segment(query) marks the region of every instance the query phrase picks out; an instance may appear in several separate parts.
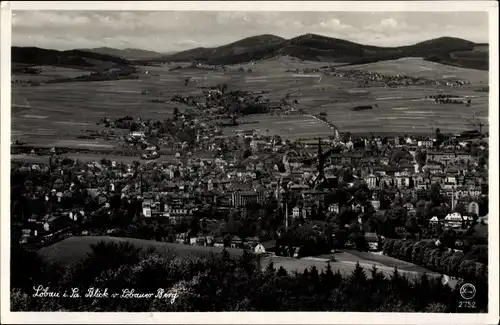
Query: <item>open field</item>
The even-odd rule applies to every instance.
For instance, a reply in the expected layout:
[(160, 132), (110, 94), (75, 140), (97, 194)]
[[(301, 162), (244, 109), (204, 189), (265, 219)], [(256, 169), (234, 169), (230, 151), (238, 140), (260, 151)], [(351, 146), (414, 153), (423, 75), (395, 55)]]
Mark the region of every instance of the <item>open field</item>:
[(473, 84), (488, 84), (488, 71), (461, 68), (423, 60), (420, 58), (401, 58), (403, 59), (392, 60), (366, 64), (356, 65), (351, 66), (339, 67), (338, 70), (357, 70), (380, 73), (388, 75), (406, 75), (414, 77), (419, 77), (437, 79), (445, 79), (454, 78), (464, 80), (469, 80)]
[[(329, 261), (313, 258), (304, 258), (298, 259), (294, 258), (271, 256), (273, 257), (268, 257), (263, 260), (263, 265), (267, 265), (271, 260), (277, 269), (282, 266), (289, 272), (297, 271), (302, 272), (307, 268), (314, 266), (318, 269), (319, 272), (326, 269)], [(349, 275), (354, 271), (357, 261), (349, 262), (351, 261), (331, 261), (330, 264), (333, 272), (339, 271), (342, 275)], [(383, 265), (360, 259), (359, 261), (361, 268), (362, 266), (369, 277), (369, 270), (375, 265), (379, 271), (383, 273), (386, 277), (390, 277), (394, 271), (394, 267), (390, 267)], [(397, 268), (400, 273), (410, 277), (420, 277), (424, 272), (406, 270)], [(441, 275), (428, 271), (427, 274), (433, 277), (440, 277)]]
[[(222, 252), (222, 248), (199, 246), (186, 245), (182, 244), (160, 242), (149, 240), (104, 236), (75, 236), (63, 240), (46, 247), (39, 249), (38, 253), (49, 261), (56, 262), (66, 265), (78, 262), (92, 252), (91, 246), (103, 242), (108, 243), (112, 242), (116, 243), (127, 242), (137, 247), (145, 250), (152, 247), (160, 254), (170, 254), (174, 253), (179, 255), (200, 254), (209, 254), (211, 253), (218, 254)], [(239, 256), (244, 252), (241, 249), (226, 248), (230, 255)]]
[(241, 67), (246, 70), (250, 68), (253, 72), (268, 73), (273, 72), (280, 73), (289, 70), (295, 71), (297, 69), (318, 69), (325, 66), (330, 66), (343, 65), (339, 63), (327, 62), (329, 63), (304, 60), (288, 56), (278, 56), (268, 59), (260, 60), (249, 63), (239, 64), (233, 66), (237, 69)]
[(236, 135), (239, 131), (255, 129), (260, 135), (269, 136), (278, 134), (283, 138), (293, 140), (300, 138), (327, 137), (333, 134), (333, 132), (327, 124), (311, 116), (291, 115), (280, 115), (259, 114), (255, 115), (252, 115), (239, 119), (240, 122), (252, 123), (224, 128), (225, 135)]
[[(68, 238), (47, 247), (41, 248), (38, 252), (49, 261), (56, 262), (66, 265), (77, 262), (86, 256), (91, 252), (91, 245), (94, 245), (102, 241), (119, 243), (122, 242), (128, 242), (139, 248), (146, 249), (152, 246), (159, 254), (176, 254), (181, 255), (200, 254), (204, 255), (213, 253), (218, 254), (222, 252), (221, 248), (188, 245), (159, 242), (139, 239), (102, 236), (78, 236)], [(383, 256), (379, 257), (373, 254), (357, 252), (353, 253), (350, 251), (339, 254), (335, 254), (336, 261), (329, 262), (334, 272), (338, 270), (345, 275), (351, 274), (354, 269), (357, 261), (364, 269), (369, 276), (369, 270), (374, 264), (383, 273), (387, 276), (391, 275), (396, 265), (401, 273), (409, 277), (417, 277), (426, 271), (429, 276), (440, 277), (440, 275), (406, 262)], [(305, 268), (309, 268), (315, 266), (320, 272), (326, 268), (328, 262), (328, 258), (304, 258), (300, 259), (284, 257), (268, 256), (261, 259), (261, 266), (265, 268), (271, 260), (277, 269), (282, 265), (287, 271), (292, 272), (296, 270), (302, 272)], [(243, 250), (227, 248), (229, 254), (235, 257), (242, 255)], [(454, 285), (453, 279), (448, 284)], [(375, 261), (372, 259), (380, 259), (380, 261)], [(365, 256), (357, 256), (360, 254)]]
[[(302, 272), (305, 268), (309, 268), (315, 266), (319, 272), (326, 269), (329, 262), (333, 272), (339, 271), (342, 275), (350, 275), (354, 270), (357, 262), (363, 268), (368, 276), (370, 276), (370, 269), (375, 265), (379, 271), (383, 273), (386, 277), (390, 277), (394, 271), (394, 267), (397, 267), (399, 272), (410, 278), (420, 277), (424, 272), (431, 277), (441, 277), (441, 274), (436, 273), (419, 266), (403, 261), (382, 255), (366, 252), (360, 252), (352, 250), (348, 250), (343, 252), (315, 257), (303, 258), (299, 259), (293, 258), (272, 256), (264, 258), (263, 263), (263, 267), (272, 261), (276, 268), (282, 266), (289, 272), (297, 271)], [(458, 281), (447, 277), (445, 277), (449, 286), (454, 287)]]
[[(55, 143), (59, 140), (75, 140), (81, 129), (97, 129), (96, 122), (103, 117), (115, 118), (128, 115), (154, 119), (163, 119), (171, 115), (174, 107), (187, 110), (187, 105), (168, 101), (175, 95), (201, 94), (201, 88), (226, 83), (230, 89), (244, 90), (260, 93), (264, 91), (272, 103), (277, 103), (287, 95), (293, 106), (311, 113), (326, 112), (329, 120), (339, 127), (340, 132), (363, 133), (427, 133), (438, 127), (445, 132), (458, 132), (473, 128), (468, 123), (475, 112), (486, 125), (488, 117), (488, 93), (473, 92), (488, 83), (487, 72), (446, 66), (417, 59), (405, 59), (339, 68), (437, 78), (457, 78), (471, 81), (471, 85), (450, 88), (422, 87), (415, 86), (402, 88), (360, 87), (357, 82), (332, 76), (320, 76), (316, 73), (299, 74), (285, 71), (294, 67), (303, 68), (317, 68), (325, 64), (286, 58), (259, 61), (252, 65), (253, 72), (239, 72), (233, 67), (227, 72), (190, 68), (169, 71), (170, 66), (140, 67), (139, 79), (111, 81), (49, 84), (36, 87), (24, 87), (14, 84), (12, 88), (12, 129), (14, 137), (20, 137), (28, 144), (46, 142)], [(224, 128), (225, 135), (231, 135), (238, 129), (258, 129), (264, 134), (279, 134), (286, 138), (293, 139), (303, 137), (325, 137), (331, 134), (326, 125), (305, 117), (289, 116), (282, 117), (267, 115), (244, 117), (240, 121), (251, 121), (260, 123)], [(435, 104), (424, 97), (440, 93), (473, 97), (471, 107), (455, 104)], [(351, 110), (354, 106), (378, 104), (375, 109), (355, 112)], [(166, 103), (152, 103), (153, 99), (164, 99)], [(58, 73), (62, 73), (59, 67), (54, 69)], [(188, 85), (184, 86), (185, 79), (189, 79)], [(148, 95), (142, 95), (142, 91), (148, 91)], [(115, 145), (104, 142), (100, 145)]]

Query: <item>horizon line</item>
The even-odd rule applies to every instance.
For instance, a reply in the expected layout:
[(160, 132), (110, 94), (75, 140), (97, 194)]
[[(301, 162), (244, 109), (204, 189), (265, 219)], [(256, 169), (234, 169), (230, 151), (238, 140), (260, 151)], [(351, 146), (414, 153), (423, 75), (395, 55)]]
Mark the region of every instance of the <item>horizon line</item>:
[(272, 36), (281, 38), (285, 41), (308, 35), (314, 35), (332, 39), (346, 41), (366, 46), (370, 46), (382, 48), (394, 48), (415, 45), (424, 42), (444, 38), (448, 38), (459, 39), (473, 43), (477, 45), (490, 45), (489, 40), (484, 42), (476, 42), (463, 38), (445, 35), (427, 39), (414, 43), (403, 45), (383, 46), (351, 41), (345, 38), (330, 37), (315, 33), (305, 33), (289, 38), (284, 37), (274, 34), (259, 34), (240, 38), (234, 41), (209, 47), (198, 46), (188, 48), (181, 50), (159, 51), (150, 49), (130, 47), (126, 47), (122, 48), (118, 47), (102, 46), (87, 48), (74, 47), (65, 49), (60, 49), (35, 46), (36, 45), (26, 46), (11, 44), (11, 47), (26, 48), (36, 48), (48, 50), (63, 51), (81, 50), (81, 51), (98, 49), (101, 48), (105, 48), (119, 50), (137, 50), (153, 52), (160, 54), (173, 54), (200, 48), (208, 49), (220, 47), (232, 44), (249, 38), (261, 36)]

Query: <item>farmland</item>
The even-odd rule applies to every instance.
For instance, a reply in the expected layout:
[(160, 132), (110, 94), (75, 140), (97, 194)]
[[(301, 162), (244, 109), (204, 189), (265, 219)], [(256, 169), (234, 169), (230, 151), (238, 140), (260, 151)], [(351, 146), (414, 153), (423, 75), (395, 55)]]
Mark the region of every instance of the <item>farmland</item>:
[[(124, 80), (46, 84), (35, 87), (26, 87), (14, 84), (12, 88), (12, 135), (15, 139), (20, 137), (29, 144), (62, 145), (61, 140), (68, 141), (75, 140), (83, 129), (99, 129), (95, 122), (104, 117), (141, 116), (146, 119), (163, 119), (171, 115), (175, 106), (184, 111), (189, 106), (169, 100), (175, 95), (192, 95), (201, 94), (202, 88), (226, 83), (230, 89), (250, 91), (256, 93), (265, 92), (271, 103), (277, 103), (286, 96), (294, 108), (313, 114), (327, 112), (327, 118), (343, 132), (360, 133), (414, 133), (427, 134), (438, 127), (445, 132), (457, 132), (473, 128), (466, 123), (474, 113), (488, 123), (488, 94), (473, 91), (488, 84), (487, 72), (447, 66), (418, 59), (404, 59), (366, 64), (357, 66), (339, 67), (338, 70), (352, 69), (389, 74), (400, 74), (437, 79), (450, 78), (469, 80), (471, 85), (444, 88), (420, 86), (410, 86), (402, 88), (362, 87), (356, 81), (315, 73), (290, 72), (295, 69), (319, 69), (322, 63), (280, 57), (243, 65), (245, 71), (239, 71), (238, 66), (231, 66), (227, 72), (188, 67), (184, 64), (140, 67), (139, 79)], [(332, 131), (323, 123), (306, 116), (275, 116), (264, 114), (244, 117), (240, 122), (252, 122), (252, 124), (223, 128), (224, 136), (235, 134), (238, 129), (256, 129), (264, 135), (280, 134), (284, 138), (292, 139), (312, 137), (327, 137)], [(472, 104), (469, 108), (462, 104), (440, 105), (424, 98), (441, 92), (472, 97)], [(70, 69), (45, 67), (45, 72), (39, 78), (76, 74)], [(376, 109), (356, 112), (351, 110), (354, 106), (378, 104)], [(115, 146), (116, 143), (101, 140), (93, 142), (98, 146)], [(85, 144), (85, 140), (79, 140), (80, 146), (92, 147), (92, 142)], [(184, 68), (170, 71), (176, 65), (184, 66)], [(158, 98), (165, 102), (152, 102)], [(253, 72), (246, 72), (249, 67)]]

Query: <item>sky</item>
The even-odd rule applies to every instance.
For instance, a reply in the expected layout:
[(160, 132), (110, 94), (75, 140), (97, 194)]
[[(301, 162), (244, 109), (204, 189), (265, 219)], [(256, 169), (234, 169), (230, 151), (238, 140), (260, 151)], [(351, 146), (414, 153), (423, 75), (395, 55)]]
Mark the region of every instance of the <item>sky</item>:
[(12, 46), (34, 46), (62, 50), (81, 48), (110, 47), (122, 49), (127, 48), (137, 48), (162, 52), (175, 52), (197, 47), (212, 47), (227, 44), (246, 37), (264, 34), (272, 34), (286, 38), (290, 38), (308, 33), (318, 34), (370, 45), (387, 46), (410, 45), (421, 41), (444, 36), (458, 37), (477, 42), (488, 42), (488, 14), (484, 12), (282, 12), (261, 11), (259, 12), (229, 11), (82, 11), (14, 11), (12, 21)]

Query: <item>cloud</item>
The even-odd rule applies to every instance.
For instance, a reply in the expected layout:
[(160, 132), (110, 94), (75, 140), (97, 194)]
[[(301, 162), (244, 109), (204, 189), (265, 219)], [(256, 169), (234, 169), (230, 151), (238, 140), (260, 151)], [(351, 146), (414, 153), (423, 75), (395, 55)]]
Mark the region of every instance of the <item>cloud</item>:
[(178, 51), (200, 46), (211, 47), (230, 43), (242, 38), (262, 34), (272, 34), (283, 37), (289, 38), (308, 33), (314, 33), (374, 45), (385, 45), (400, 41), (399, 45), (407, 44), (441, 36), (457, 36), (480, 42), (487, 41), (488, 29), (488, 21), (485, 13), (459, 12), (363, 12), (283, 12), (165, 11), (15, 11), (13, 18), (12, 40), (14, 45), (43, 47), (61, 49), (108, 46), (113, 47), (134, 47), (160, 51)]
[(368, 25), (365, 29), (376, 33), (393, 34), (405, 32), (418, 29), (418, 27), (410, 25), (403, 21), (399, 21), (394, 18), (391, 17), (380, 20), (378, 23)]
[(342, 30), (351, 30), (354, 28), (353, 27), (347, 24), (342, 24), (340, 20), (338, 19), (329, 19), (329, 20), (319, 23), (319, 26), (325, 29), (329, 29), (337, 31)]

